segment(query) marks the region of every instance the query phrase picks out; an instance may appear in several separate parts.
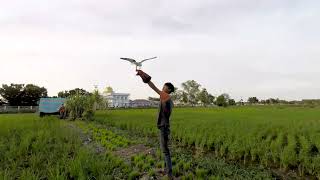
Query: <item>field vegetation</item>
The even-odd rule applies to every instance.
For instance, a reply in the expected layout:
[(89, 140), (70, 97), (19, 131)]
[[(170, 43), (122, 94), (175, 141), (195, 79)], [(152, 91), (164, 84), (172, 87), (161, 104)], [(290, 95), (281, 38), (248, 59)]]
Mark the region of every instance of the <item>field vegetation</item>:
[[(320, 121), (320, 108), (295, 107), (285, 106), (269, 106), (265, 107), (249, 106), (248, 107), (222, 108), (175, 108), (171, 123), (172, 139), (186, 146), (195, 147), (198, 149), (213, 152), (218, 157), (239, 162), (243, 164), (254, 163), (267, 167), (277, 168), (283, 171), (296, 170), (300, 176), (309, 175), (320, 177), (320, 133), (319, 129)], [(97, 113), (97, 120), (104, 123), (124, 129), (140, 132), (146, 135), (156, 136), (158, 133), (156, 126), (156, 118), (157, 110), (153, 109), (139, 109), (135, 110), (115, 110), (107, 113), (103, 112)]]
[[(303, 178), (320, 178), (320, 133), (319, 129), (320, 119), (320, 108), (313, 108), (293, 106), (248, 106), (244, 107), (218, 108), (175, 108), (171, 122), (172, 150), (174, 168), (173, 172), (175, 176), (184, 179), (267, 179), (293, 177), (285, 175), (294, 172), (294, 177)], [(156, 127), (157, 109), (127, 109), (119, 110), (97, 111), (93, 121), (78, 121), (58, 120), (55, 116), (40, 118), (34, 114), (0, 115), (0, 178), (5, 179), (128, 179), (147, 178), (162, 179), (158, 170), (164, 167), (163, 156), (159, 148), (158, 139), (159, 131)], [(131, 153), (136, 148), (137, 152)]]
[(117, 177), (125, 179), (130, 170), (128, 166), (124, 164), (122, 160), (108, 153), (96, 154), (93, 149), (83, 146), (79, 131), (70, 127), (64, 122), (60, 121), (55, 117), (38, 118), (34, 115), (0, 115), (0, 179), (50, 179), (54, 180), (61, 179), (113, 179)]

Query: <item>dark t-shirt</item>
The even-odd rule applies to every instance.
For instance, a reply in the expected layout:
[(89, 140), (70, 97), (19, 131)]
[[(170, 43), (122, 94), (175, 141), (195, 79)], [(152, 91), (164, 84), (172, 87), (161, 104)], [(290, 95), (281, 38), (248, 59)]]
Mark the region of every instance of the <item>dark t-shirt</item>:
[(159, 111), (158, 120), (157, 124), (158, 128), (165, 127), (170, 127), (170, 117), (172, 112), (173, 104), (173, 103), (171, 99), (170, 95), (164, 92), (161, 92), (160, 95), (160, 100)]

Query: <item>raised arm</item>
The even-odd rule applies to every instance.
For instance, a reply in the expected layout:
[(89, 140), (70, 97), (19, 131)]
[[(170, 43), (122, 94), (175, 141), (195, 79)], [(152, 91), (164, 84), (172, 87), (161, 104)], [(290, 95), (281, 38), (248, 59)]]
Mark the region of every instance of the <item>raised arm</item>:
[(152, 81), (149, 81), (148, 84), (150, 87), (151, 88), (158, 94), (160, 95), (161, 91), (156, 87)]
[(144, 83), (147, 83), (154, 91), (160, 95), (161, 91), (155, 86), (153, 82), (151, 82), (151, 76), (150, 76), (141, 70), (137, 70), (137, 75), (141, 77)]

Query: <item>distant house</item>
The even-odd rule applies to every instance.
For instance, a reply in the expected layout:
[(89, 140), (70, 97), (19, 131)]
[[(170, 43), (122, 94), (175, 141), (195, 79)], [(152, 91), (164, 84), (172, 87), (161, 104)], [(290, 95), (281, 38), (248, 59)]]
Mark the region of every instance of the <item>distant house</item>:
[(135, 99), (137, 100), (130, 101), (130, 107), (153, 107), (158, 105), (155, 103), (155, 102), (143, 99)]
[(108, 107), (118, 108), (121, 107), (129, 107), (130, 105), (130, 99), (129, 101), (130, 94), (128, 93), (116, 93), (112, 91), (113, 92), (105, 93), (103, 95), (107, 102)]

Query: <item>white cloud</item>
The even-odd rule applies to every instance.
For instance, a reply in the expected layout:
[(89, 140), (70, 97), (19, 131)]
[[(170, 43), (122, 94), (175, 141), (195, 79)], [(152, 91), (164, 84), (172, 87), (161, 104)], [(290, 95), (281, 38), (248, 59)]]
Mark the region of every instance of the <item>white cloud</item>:
[(160, 56), (158, 60), (146, 64), (145, 68), (153, 77), (157, 84), (172, 80), (176, 85), (188, 79), (196, 79), (215, 94), (227, 92), (238, 99), (250, 96), (288, 98), (320, 98), (318, 94), (320, 88), (315, 77), (319, 77), (320, 38), (318, 34), (320, 27), (318, 23), (320, 2), (315, 0), (280, 0), (245, 0), (241, 1), (231, 0), (176, 0), (152, 1), (148, 0), (138, 1), (129, 0), (109, 1), (98, 0), (88, 1), (81, 0), (67, 1), (59, 0), (55, 1), (37, 0), (25, 1), (14, 0), (0, 2), (0, 62), (2, 66), (0, 72), (0, 83), (21, 82), (26, 83), (31, 82), (46, 86), (52, 96), (58, 91), (75, 87), (92, 88), (95, 83), (101, 87), (107, 84), (114, 86), (117, 90), (131, 92), (134, 97), (142, 97), (155, 95), (135, 77), (133, 68), (118, 59), (122, 56), (130, 56), (141, 58), (152, 56)]

